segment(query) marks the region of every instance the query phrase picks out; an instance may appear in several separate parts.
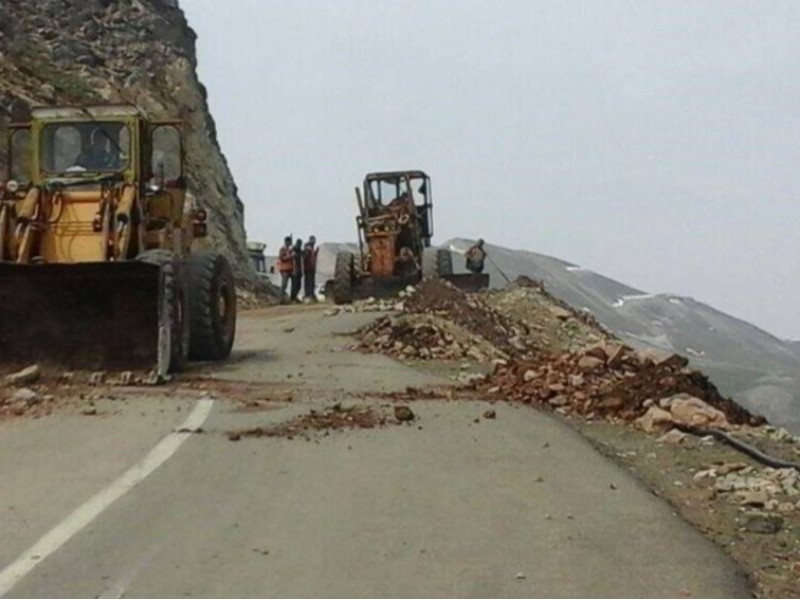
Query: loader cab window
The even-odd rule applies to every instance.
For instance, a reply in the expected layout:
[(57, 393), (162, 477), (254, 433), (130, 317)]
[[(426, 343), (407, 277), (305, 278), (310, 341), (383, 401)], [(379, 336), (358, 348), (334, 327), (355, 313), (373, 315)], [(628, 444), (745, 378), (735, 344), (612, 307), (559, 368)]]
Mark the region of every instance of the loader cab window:
[(18, 129), (13, 132), (10, 139), (9, 178), (15, 180), (24, 185), (30, 183), (31, 141), (31, 136), (30, 129)]
[(171, 125), (163, 125), (155, 128), (152, 133), (151, 142), (152, 151), (151, 162), (151, 176), (158, 182), (166, 187), (170, 187), (180, 181), (183, 175), (181, 135), (179, 130)]
[(83, 172), (114, 172), (123, 170), (127, 167), (130, 153), (130, 132), (126, 124), (111, 122), (84, 122), (80, 123), (49, 123), (42, 128), (40, 156), (42, 170), (51, 174), (79, 174)]

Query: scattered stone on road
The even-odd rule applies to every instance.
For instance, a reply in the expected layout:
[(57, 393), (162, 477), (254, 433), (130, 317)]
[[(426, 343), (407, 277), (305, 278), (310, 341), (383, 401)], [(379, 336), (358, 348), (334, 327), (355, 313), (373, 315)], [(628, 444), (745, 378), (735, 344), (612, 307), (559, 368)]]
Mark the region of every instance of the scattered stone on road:
[(764, 534), (776, 534), (782, 529), (784, 521), (780, 515), (767, 513), (755, 512), (746, 515), (745, 529), (750, 532)]
[(41, 371), (38, 365), (34, 364), (12, 374), (6, 376), (6, 381), (12, 385), (25, 385), (34, 383), (40, 379), (41, 375)]
[(409, 406), (405, 405), (396, 405), (394, 408), (394, 415), (397, 420), (401, 422), (407, 422), (412, 421), (416, 418), (414, 413)]

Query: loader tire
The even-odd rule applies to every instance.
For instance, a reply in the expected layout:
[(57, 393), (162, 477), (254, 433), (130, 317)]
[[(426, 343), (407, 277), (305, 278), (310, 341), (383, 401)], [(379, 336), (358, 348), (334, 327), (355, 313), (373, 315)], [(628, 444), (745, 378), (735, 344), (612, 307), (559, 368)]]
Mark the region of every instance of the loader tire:
[(339, 252), (336, 257), (334, 277), (332, 289), (332, 294), (334, 302), (338, 305), (352, 303), (353, 299), (353, 285), (355, 274), (355, 258), (353, 254), (349, 252)]
[[(173, 373), (181, 372), (185, 368), (188, 356), (190, 333), (189, 306), (186, 285), (181, 265), (173, 253), (167, 250), (148, 250), (137, 256), (136, 260), (158, 266), (160, 270), (159, 281), (159, 363), (158, 370)], [(161, 337), (161, 323), (169, 324), (164, 332), (165, 338)]]
[(189, 313), (191, 318), (189, 356), (192, 360), (222, 360), (229, 356), (234, 342), (236, 325), (236, 292), (234, 275), (227, 259), (222, 255), (213, 251), (202, 251), (189, 256), (185, 261), (188, 278)]
[(423, 278), (429, 278), (446, 277), (453, 274), (452, 254), (448, 249), (434, 248), (426, 248), (423, 250), (422, 265), (422, 272)]

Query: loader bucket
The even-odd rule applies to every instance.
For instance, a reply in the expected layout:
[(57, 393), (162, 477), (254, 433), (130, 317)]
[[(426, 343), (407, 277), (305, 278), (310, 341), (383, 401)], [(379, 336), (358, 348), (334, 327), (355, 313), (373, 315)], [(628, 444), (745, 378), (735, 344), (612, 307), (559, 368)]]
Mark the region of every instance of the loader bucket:
[(32, 265), (0, 264), (0, 363), (15, 364), (35, 362), (70, 368), (98, 370), (151, 368), (156, 366), (159, 356), (159, 269), (156, 265), (132, 262)]

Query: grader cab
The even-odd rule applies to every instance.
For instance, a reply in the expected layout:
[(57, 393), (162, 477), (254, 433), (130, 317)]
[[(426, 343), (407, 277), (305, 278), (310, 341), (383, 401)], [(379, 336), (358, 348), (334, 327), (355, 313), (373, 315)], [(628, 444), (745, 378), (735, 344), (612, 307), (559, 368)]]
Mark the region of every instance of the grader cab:
[(159, 375), (182, 370), (189, 358), (202, 360), (223, 359), (230, 353), (235, 331), (236, 309), (235, 284), (231, 268), (224, 256), (212, 251), (193, 252), (193, 240), (207, 235), (206, 211), (187, 205), (182, 128), (179, 121), (152, 121), (133, 106), (33, 108), (30, 122), (11, 124), (8, 148), (9, 172), (5, 182), (0, 179), (0, 360), (5, 363), (36, 361), (52, 362), (78, 368), (93, 368), (154, 366)]
[(394, 293), (410, 284), (414, 284), (427, 277), (443, 278), (464, 289), (471, 290), (485, 288), (488, 284), (488, 276), (467, 274), (453, 274), (452, 254), (446, 249), (431, 247), (433, 232), (433, 203), (430, 177), (421, 170), (369, 173), (365, 178), (362, 189), (355, 188), (359, 212), (356, 220), (359, 237), (359, 257), (349, 252), (337, 253), (332, 291), (336, 304), (350, 303), (355, 297), (378, 296)]

